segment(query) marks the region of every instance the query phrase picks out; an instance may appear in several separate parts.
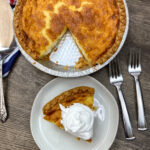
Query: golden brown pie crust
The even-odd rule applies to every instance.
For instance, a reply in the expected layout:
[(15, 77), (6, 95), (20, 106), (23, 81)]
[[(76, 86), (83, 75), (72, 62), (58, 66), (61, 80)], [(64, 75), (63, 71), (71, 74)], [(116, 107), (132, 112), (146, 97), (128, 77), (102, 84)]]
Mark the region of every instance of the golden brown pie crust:
[(61, 104), (65, 107), (67, 107), (75, 103), (80, 103), (85, 105), (91, 108), (92, 109), (94, 109), (93, 104), (93, 98), (95, 90), (93, 88), (85, 86), (80, 86), (82, 87), (77, 87), (69, 90), (62, 93), (46, 104), (43, 108), (44, 119), (53, 123), (59, 127), (63, 129), (63, 126), (60, 121), (61, 119), (61, 111), (59, 105), (60, 104)]
[[(51, 26), (53, 30), (48, 30), (47, 33), (51, 40), (54, 41), (59, 38), (58, 36), (66, 30), (65, 25), (67, 26), (73, 35), (74, 38), (86, 60), (88, 61), (89, 65), (101, 64), (108, 60), (111, 56), (115, 53), (119, 46), (123, 36), (126, 24), (126, 17), (125, 8), (123, 0), (95, 0), (94, 2), (97, 6), (94, 10), (85, 3), (85, 9), (83, 6), (82, 16), (86, 16), (82, 18), (84, 19), (80, 19), (80, 15), (75, 11), (76, 13), (69, 11), (66, 6), (60, 8), (60, 15), (56, 15), (55, 13), (52, 13), (52, 22)], [(53, 12), (54, 10), (53, 5), (47, 0), (43, 6), (42, 4), (42, 0), (18, 0), (18, 3), (15, 9), (14, 22), (15, 32), (19, 42), (24, 50), (34, 59), (38, 59), (40, 54), (37, 49), (44, 50), (48, 44), (48, 40), (44, 37), (40, 35), (39, 31), (44, 27), (46, 22), (42, 21), (45, 15), (40, 13), (34, 16), (30, 16), (30, 11), (34, 11), (34, 8), (31, 7), (26, 15), (30, 17), (28, 17), (29, 21), (31, 17), (35, 19), (31, 20), (35, 20), (38, 26), (34, 26), (32, 22), (27, 21), (28, 24), (23, 25), (22, 20), (23, 8), (27, 1), (32, 4), (36, 8), (37, 3), (41, 3), (41, 9), (47, 6), (46, 10)], [(96, 41), (98, 41), (97, 37), (101, 35), (94, 31), (93, 20), (92, 18), (96, 16), (101, 13), (102, 19), (104, 15), (105, 16), (103, 11), (98, 13), (95, 12), (99, 11), (98, 7), (99, 1), (101, 5), (99, 7), (103, 7), (103, 3), (109, 1), (110, 6), (114, 12), (109, 12), (113, 15), (107, 20), (110, 21), (110, 27), (105, 28), (106, 31), (110, 30), (106, 36), (106, 38), (100, 38), (99, 45), (92, 42), (91, 36), (89, 31), (94, 32), (96, 36)], [(71, 5), (71, 9), (80, 9), (81, 2), (85, 0), (70, 0), (68, 3), (68, 0), (62, 0), (70, 5)], [(83, 28), (85, 25), (88, 27), (85, 31), (78, 25), (78, 21), (80, 24), (84, 23)], [(94, 26), (99, 28), (98, 29), (102, 30), (99, 23), (99, 16), (98, 18), (98, 24)], [(28, 28), (31, 22), (33, 29)], [(60, 0), (54, 0), (51, 2), (56, 3)], [(24, 28), (29, 35), (30, 33), (30, 37), (25, 33)], [(27, 31), (29, 30), (33, 31), (33, 33)], [(104, 6), (108, 6), (105, 3)], [(34, 39), (30, 38), (34, 36)], [(109, 9), (107, 7), (107, 12)], [(47, 5), (45, 5), (46, 3), (47, 1)], [(83, 21), (81, 20), (86, 19)], [(90, 1), (93, 2), (93, 0)]]

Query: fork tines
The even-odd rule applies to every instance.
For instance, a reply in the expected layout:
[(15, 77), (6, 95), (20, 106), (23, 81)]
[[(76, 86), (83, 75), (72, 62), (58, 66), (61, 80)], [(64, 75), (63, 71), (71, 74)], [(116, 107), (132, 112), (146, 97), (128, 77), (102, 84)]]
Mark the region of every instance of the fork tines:
[(116, 59), (112, 61), (109, 65), (109, 73), (110, 77), (115, 78), (113, 77), (118, 78), (116, 77), (121, 76), (121, 71), (117, 57)]
[(140, 50), (138, 51), (130, 51), (129, 64), (130, 67), (133, 68), (140, 67), (141, 65), (141, 61), (140, 63), (141, 57), (141, 51)]

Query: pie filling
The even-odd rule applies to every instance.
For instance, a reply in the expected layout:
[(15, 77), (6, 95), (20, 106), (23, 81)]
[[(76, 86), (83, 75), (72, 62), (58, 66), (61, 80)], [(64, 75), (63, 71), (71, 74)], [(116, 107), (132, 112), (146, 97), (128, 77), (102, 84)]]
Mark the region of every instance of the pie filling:
[[(54, 124), (60, 128), (72, 134), (85, 140), (88, 140), (92, 138), (93, 132), (94, 115), (93, 112), (94, 108), (93, 104), (94, 100), (94, 94), (95, 90), (93, 88), (85, 86), (79, 86), (81, 87), (77, 87), (64, 92), (57, 96), (46, 104), (43, 108), (44, 119)], [(84, 123), (84, 127), (83, 125)]]
[(115, 53), (119, 46), (125, 29), (126, 21), (125, 9), (124, 5), (123, 0), (19, 0), (15, 10), (14, 20), (15, 32), (20, 44), (27, 53), (34, 59), (40, 59), (49, 54), (53, 49), (68, 29), (71, 33), (83, 56), (90, 66), (97, 64), (102, 64), (110, 57)]

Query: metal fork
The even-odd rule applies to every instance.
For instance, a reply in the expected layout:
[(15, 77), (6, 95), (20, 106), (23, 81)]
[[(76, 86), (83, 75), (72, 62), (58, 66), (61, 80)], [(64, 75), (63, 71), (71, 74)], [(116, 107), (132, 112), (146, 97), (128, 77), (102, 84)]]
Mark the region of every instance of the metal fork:
[(142, 70), (141, 69), (141, 61), (140, 63), (141, 56), (141, 52), (139, 51), (135, 51), (137, 52), (130, 51), (129, 63), (128, 70), (130, 74), (134, 77), (136, 86), (137, 103), (138, 113), (138, 130), (146, 130), (147, 128), (144, 112), (143, 102), (141, 90), (139, 80), (139, 75), (140, 75)]
[(129, 116), (126, 105), (123, 94), (121, 88), (121, 84), (122, 86), (123, 79), (120, 68), (118, 63), (118, 59), (117, 58), (109, 64), (109, 71), (110, 79), (110, 83), (115, 86), (118, 92), (118, 94), (120, 101), (123, 117), (123, 120), (125, 132), (125, 136), (127, 140), (131, 140), (135, 139), (134, 135), (133, 134), (132, 128)]

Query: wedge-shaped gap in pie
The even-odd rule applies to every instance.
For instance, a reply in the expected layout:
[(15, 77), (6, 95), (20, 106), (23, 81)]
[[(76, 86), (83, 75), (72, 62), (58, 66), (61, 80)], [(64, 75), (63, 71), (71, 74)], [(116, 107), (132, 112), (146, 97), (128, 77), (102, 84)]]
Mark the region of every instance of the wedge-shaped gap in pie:
[(70, 0), (59, 0), (55, 1), (49, 0), (18, 0), (18, 4), (16, 7), (14, 17), (14, 23), (16, 35), (23, 49), (34, 59), (40, 59), (44, 56), (51, 52), (68, 28), (72, 34), (79, 48), (89, 65), (101, 64), (108, 60), (117, 50), (119, 46), (123, 36), (126, 24), (126, 17), (125, 8), (123, 0), (78, 0), (74, 1)]

